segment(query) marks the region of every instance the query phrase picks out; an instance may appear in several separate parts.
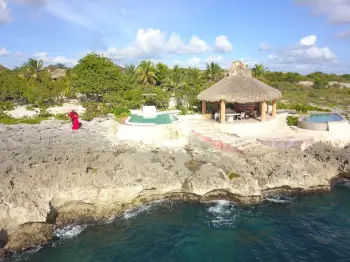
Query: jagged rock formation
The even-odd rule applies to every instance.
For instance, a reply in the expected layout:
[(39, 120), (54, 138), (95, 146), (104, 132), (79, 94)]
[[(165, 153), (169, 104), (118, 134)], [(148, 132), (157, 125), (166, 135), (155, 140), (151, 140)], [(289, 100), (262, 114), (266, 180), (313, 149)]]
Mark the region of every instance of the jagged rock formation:
[(0, 246), (0, 256), (4, 247), (6, 252), (18, 251), (49, 241), (54, 224), (59, 227), (69, 224), (110, 218), (138, 205), (157, 199), (180, 199), (202, 201), (223, 197), (245, 203), (260, 201), (270, 190), (281, 188), (304, 190), (329, 189), (331, 179), (335, 177), (342, 167), (335, 162), (320, 161), (314, 157), (322, 158), (315, 148), (307, 153), (296, 151), (288, 151), (272, 152), (260, 157), (246, 157), (236, 154), (224, 154), (217, 152), (209, 152), (197, 147), (195, 141), (189, 144), (188, 148), (178, 151), (142, 148), (125, 145), (112, 146), (98, 134), (88, 129), (74, 133), (59, 122), (51, 122), (35, 126), (21, 125), (13, 127), (0, 126), (0, 181), (0, 230), (9, 235), (6, 246)]

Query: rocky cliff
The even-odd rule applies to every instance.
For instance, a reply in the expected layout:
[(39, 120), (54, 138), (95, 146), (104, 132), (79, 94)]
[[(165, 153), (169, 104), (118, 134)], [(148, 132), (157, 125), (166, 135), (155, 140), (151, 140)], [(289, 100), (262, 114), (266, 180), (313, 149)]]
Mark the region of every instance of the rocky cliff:
[(333, 157), (335, 149), (318, 145), (310, 148), (308, 152), (292, 151), (273, 152), (260, 157), (249, 157), (236, 154), (224, 154), (217, 152), (209, 152), (197, 147), (197, 142), (192, 140), (188, 147), (182, 150), (173, 150), (141, 148), (123, 144), (112, 146), (93, 131), (83, 131), (76, 133), (61, 127), (59, 123), (34, 126), (1, 127), (0, 180), (0, 236), (0, 253), (20, 251), (50, 240), (54, 227), (60, 227), (68, 224), (107, 219), (117, 216), (126, 210), (147, 202), (159, 199), (177, 199), (205, 201), (217, 198), (225, 198), (244, 203), (250, 203), (260, 201), (267, 195), (277, 189), (306, 191), (320, 189), (329, 189), (331, 180), (338, 175), (339, 171), (348, 171), (349, 151), (339, 151), (336, 158), (324, 156), (326, 149)]

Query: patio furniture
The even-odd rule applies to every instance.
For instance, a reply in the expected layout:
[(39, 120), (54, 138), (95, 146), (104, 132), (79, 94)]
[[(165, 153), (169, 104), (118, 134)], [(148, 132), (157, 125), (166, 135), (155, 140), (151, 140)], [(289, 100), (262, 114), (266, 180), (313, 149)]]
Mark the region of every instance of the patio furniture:
[(146, 118), (153, 118), (157, 116), (157, 111), (155, 106), (142, 106), (143, 117), (144, 116)]
[(245, 112), (241, 112), (238, 116), (238, 119), (243, 120), (245, 118), (246, 114)]
[(253, 118), (257, 118), (258, 117), (257, 114), (257, 110), (253, 110), (255, 111), (250, 112), (250, 116)]
[(239, 117), (240, 114), (238, 113), (233, 112), (235, 113), (231, 113), (225, 114), (225, 116), (227, 121), (231, 121), (231, 122), (235, 120), (235, 119)]

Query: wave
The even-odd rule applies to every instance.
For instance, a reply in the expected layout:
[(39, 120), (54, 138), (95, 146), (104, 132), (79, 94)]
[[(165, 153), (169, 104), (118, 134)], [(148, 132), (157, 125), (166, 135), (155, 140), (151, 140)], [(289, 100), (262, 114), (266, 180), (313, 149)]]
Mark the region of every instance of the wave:
[(263, 200), (275, 203), (290, 203), (294, 201), (294, 199), (292, 197), (288, 196), (268, 196), (263, 198), (265, 199)]
[(72, 226), (68, 226), (61, 229), (56, 229), (54, 233), (54, 236), (61, 239), (69, 239), (79, 235), (87, 228), (87, 225), (70, 225)]
[(122, 216), (122, 219), (129, 219), (133, 218), (142, 213), (149, 213), (156, 208), (165, 206), (166, 204), (170, 209), (171, 207), (172, 202), (168, 200), (156, 200), (144, 205), (142, 205), (134, 209), (130, 210), (126, 210)]
[(238, 208), (233, 203), (226, 200), (215, 200), (217, 201), (212, 201), (208, 203), (208, 205), (207, 210), (210, 215), (209, 222), (211, 226), (217, 227), (226, 226), (230, 226), (228, 227), (234, 226), (235, 218), (238, 212)]

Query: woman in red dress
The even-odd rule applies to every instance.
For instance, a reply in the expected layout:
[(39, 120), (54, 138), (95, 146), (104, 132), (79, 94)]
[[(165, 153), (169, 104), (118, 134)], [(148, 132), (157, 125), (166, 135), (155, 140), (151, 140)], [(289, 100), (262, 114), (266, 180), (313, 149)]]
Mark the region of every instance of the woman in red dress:
[(72, 130), (78, 130), (80, 128), (80, 124), (78, 119), (78, 115), (76, 114), (74, 114), (73, 117), (72, 121), (73, 120)]

